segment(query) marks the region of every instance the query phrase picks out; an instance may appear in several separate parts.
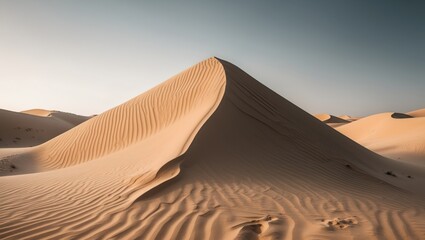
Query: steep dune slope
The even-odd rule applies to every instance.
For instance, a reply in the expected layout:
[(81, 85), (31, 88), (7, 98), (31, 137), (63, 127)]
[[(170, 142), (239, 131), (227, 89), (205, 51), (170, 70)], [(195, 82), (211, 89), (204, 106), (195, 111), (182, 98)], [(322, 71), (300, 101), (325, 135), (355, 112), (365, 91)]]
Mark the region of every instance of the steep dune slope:
[[(86, 117), (68, 113), (60, 113), (62, 116), (49, 116), (49, 114), (45, 115), (32, 114), (32, 111), (22, 113), (4, 110), (0, 109), (0, 148), (9, 147), (7, 148), (28, 147), (38, 145), (45, 142), (74, 127), (82, 122), (86, 121), (89, 117)], [(64, 116), (72, 116), (72, 121), (67, 121), (68, 117)], [(37, 112), (41, 113), (41, 109)], [(46, 112), (51, 112), (49, 111), (42, 110)]]
[(397, 113), (383, 113), (366, 117), (352, 123), (335, 128), (340, 132), (371, 150), (390, 158), (402, 161), (406, 161), (425, 166), (425, 118), (417, 117), (414, 118), (409, 115)]
[[(329, 239), (420, 239), (425, 233), (425, 211), (420, 192), (425, 181), (423, 169), (381, 157), (362, 147), (331, 128), (325, 126), (308, 114), (270, 90), (235, 66), (222, 60), (209, 59), (176, 76), (167, 82), (132, 100), (95, 118), (39, 147), (34, 157), (34, 165), (51, 171), (0, 178), (2, 210), (0, 214), (0, 239), (69, 239)], [(143, 102), (137, 115), (132, 113), (138, 102)], [(393, 170), (399, 177), (385, 175), (386, 170)], [(55, 155), (47, 160), (39, 156)], [(79, 152), (79, 147), (86, 151), (95, 153)]]

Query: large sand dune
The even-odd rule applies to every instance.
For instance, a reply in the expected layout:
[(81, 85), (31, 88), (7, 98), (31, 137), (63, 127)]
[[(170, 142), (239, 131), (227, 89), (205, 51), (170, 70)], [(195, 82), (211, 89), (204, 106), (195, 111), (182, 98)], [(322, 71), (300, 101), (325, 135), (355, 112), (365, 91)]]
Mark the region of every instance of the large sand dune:
[[(0, 239), (272, 239), (422, 239), (425, 235), (424, 169), (377, 155), (332, 129), (270, 90), (232, 64), (216, 58), (210, 58), (179, 74), (155, 88), (123, 104), (85, 122), (69, 131), (25, 153), (5, 160), (4, 164), (14, 164), (14, 169), (4, 168), (3, 174), (16, 174), (1, 177)], [(397, 176), (386, 175), (387, 170)]]

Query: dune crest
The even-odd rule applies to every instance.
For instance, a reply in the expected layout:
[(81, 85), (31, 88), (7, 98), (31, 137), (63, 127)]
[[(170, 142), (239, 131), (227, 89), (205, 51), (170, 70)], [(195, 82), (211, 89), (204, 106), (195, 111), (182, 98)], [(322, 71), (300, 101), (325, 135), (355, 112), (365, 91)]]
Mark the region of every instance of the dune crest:
[[(36, 148), (31, 158), (37, 173), (0, 177), (2, 209), (0, 213), (0, 239), (7, 239), (207, 239), (419, 239), (425, 234), (423, 188), (425, 181), (425, 170), (382, 157), (368, 150), (327, 126), (260, 83), (239, 68), (221, 59), (211, 58), (194, 66), (147, 92), (82, 124), (70, 131)], [(26, 162), (16, 160), (17, 167)]]

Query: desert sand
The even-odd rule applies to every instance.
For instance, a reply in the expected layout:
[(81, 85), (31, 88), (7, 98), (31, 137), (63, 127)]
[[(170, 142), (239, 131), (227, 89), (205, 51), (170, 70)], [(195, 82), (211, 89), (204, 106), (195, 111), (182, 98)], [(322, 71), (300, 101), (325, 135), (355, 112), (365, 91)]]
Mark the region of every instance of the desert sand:
[[(154, 88), (112, 109), (90, 119), (62, 134), (38, 146), (26, 148), (2, 159), (0, 230), (0, 239), (423, 239), (425, 235), (425, 169), (409, 162), (390, 159), (374, 153), (326, 125), (266, 87), (237, 67), (221, 59), (210, 58), (186, 70)], [(357, 120), (342, 127), (361, 122)]]

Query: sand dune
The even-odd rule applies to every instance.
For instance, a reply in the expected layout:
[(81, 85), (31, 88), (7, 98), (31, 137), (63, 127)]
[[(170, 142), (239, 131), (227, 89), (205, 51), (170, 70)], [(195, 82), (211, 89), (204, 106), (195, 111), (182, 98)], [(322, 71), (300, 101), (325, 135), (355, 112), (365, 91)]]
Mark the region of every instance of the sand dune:
[(361, 118), (359, 117), (355, 117), (348, 115), (340, 115), (342, 116), (338, 116), (338, 118), (348, 121), (353, 122), (351, 121), (355, 121)]
[(352, 123), (335, 128), (340, 132), (364, 146), (384, 156), (394, 159), (408, 162), (424, 166), (425, 162), (425, 118), (417, 117), (413, 118), (410, 114), (396, 113), (383, 113), (366, 117)]
[(28, 110), (22, 111), (22, 113), (24, 113), (36, 116), (46, 117), (51, 116), (49, 115), (53, 112), (48, 110), (42, 109), (30, 109)]
[(14, 112), (0, 109), (0, 148), (6, 148), (29, 147), (41, 144), (49, 140), (87, 120), (90, 117), (81, 116), (73, 114), (39, 109), (25, 111), (21, 113), (19, 112)]
[[(0, 211), (0, 239), (268, 239), (421, 239), (425, 234), (425, 213), (422, 187), (425, 182), (424, 169), (402, 162), (384, 158), (364, 148), (316, 119), (272, 91), (232, 64), (216, 58), (211, 58), (194, 66), (147, 92), (82, 124), (20, 156), (6, 159), (5, 164), (14, 164), (16, 169), (4, 169), (3, 174), (33, 173), (0, 177), (2, 211)], [(387, 170), (398, 176), (387, 175)]]
[(345, 124), (348, 123), (349, 123), (349, 121), (329, 114), (316, 114), (312, 116), (316, 117), (319, 120), (323, 122), (332, 127), (340, 126)]
[(327, 114), (316, 114), (315, 117), (321, 121), (327, 123), (348, 123), (348, 121), (344, 119), (331, 115)]
[[(148, 151), (156, 152), (161, 148), (173, 151), (171, 158), (177, 157), (187, 148), (194, 133), (207, 114), (219, 100), (223, 90), (225, 81), (221, 65), (213, 61), (209, 61), (196, 66), (183, 73), (176, 76), (151, 90), (92, 119), (42, 145), (33, 152), (35, 156), (32, 160), (37, 162), (37, 171), (67, 167), (104, 156), (140, 142)], [(178, 146), (160, 146), (160, 142), (166, 142), (163, 138), (179, 140), (185, 140)], [(158, 142), (159, 146), (154, 149), (149, 148), (150, 141)], [(202, 67), (206, 71), (199, 71)]]
[(84, 116), (78, 115), (71, 113), (58, 111), (54, 111), (41, 109), (30, 109), (32, 110), (21, 111), (24, 113), (37, 116), (51, 117), (55, 118), (60, 119), (71, 124), (75, 126), (80, 124), (85, 121), (89, 119), (94, 116)]
[(407, 114), (414, 117), (425, 117), (425, 108), (423, 109), (421, 109), (409, 112)]

